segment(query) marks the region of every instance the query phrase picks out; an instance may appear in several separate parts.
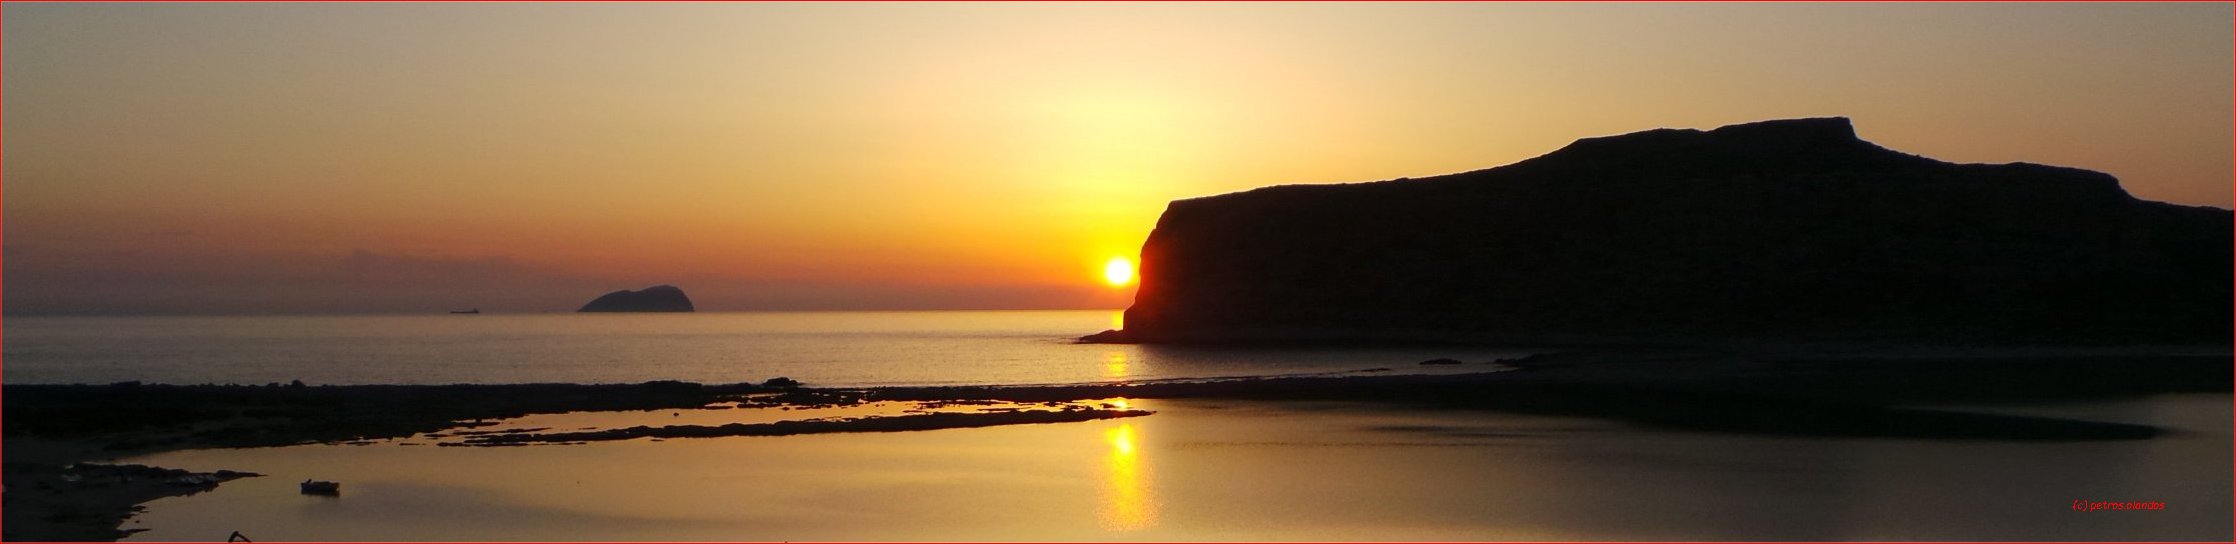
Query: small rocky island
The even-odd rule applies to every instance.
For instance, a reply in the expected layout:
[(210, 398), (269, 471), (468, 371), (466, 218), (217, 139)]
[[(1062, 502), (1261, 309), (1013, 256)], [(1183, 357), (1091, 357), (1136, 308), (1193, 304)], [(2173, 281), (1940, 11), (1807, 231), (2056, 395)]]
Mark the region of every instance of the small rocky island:
[(671, 285), (660, 285), (634, 291), (622, 290), (608, 293), (593, 300), (581, 307), (577, 312), (695, 312), (694, 305), (681, 289)]
[(1858, 138), (1845, 117), (1756, 122), (1708, 130), (1664, 129), (1580, 140), (1549, 154), (1501, 167), (1436, 177), (1350, 184), (1277, 186), (1171, 203), (1142, 247), (1139, 289), (1121, 330), (1090, 336), (1085, 341), (1143, 342), (1462, 341), (1589, 344), (1776, 340), (1953, 344), (2113, 344), (2194, 343), (2226, 345), (2230, 337), (2231, 211), (2137, 200), (2105, 173), (2037, 164), (1955, 164), (1886, 149)]

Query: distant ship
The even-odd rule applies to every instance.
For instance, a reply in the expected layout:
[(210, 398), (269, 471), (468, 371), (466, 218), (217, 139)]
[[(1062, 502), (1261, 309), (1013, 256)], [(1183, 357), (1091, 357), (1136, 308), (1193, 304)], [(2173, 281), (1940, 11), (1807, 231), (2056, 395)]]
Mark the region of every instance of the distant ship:
[(300, 484), (300, 490), (302, 494), (339, 496), (339, 482), (307, 480)]
[(476, 308), (462, 311), (451, 311), (448, 313), (455, 314), (477, 314), (482, 313)]

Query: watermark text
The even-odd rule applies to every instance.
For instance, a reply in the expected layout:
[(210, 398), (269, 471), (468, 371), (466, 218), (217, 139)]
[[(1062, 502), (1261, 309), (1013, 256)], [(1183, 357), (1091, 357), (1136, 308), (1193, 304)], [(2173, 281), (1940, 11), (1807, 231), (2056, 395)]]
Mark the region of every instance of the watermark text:
[(2163, 501), (2093, 501), (2076, 499), (2071, 504), (2072, 511), (2081, 512), (2118, 511), (2143, 510), (2163, 510), (2167, 507)]

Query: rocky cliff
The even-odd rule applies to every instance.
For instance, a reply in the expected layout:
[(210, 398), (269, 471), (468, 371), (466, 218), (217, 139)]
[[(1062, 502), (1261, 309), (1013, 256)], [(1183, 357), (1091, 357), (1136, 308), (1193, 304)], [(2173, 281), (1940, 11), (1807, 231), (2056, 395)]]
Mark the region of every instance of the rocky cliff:
[(635, 291), (624, 290), (612, 292), (601, 296), (580, 307), (579, 312), (695, 312), (693, 304), (680, 288), (669, 285), (659, 285)]
[(1889, 150), (1859, 139), (1846, 118), (1761, 121), (1704, 131), (1665, 129), (1578, 141), (1553, 153), (1502, 167), (1445, 176), (1354, 184), (1278, 186), (1171, 203), (1142, 248), (1139, 292), (1116, 339), (1141, 342), (1438, 339), (1528, 342), (1653, 341), (1702, 338), (2086, 344), (2231, 341), (2231, 212), (2137, 200), (2104, 173), (2034, 164), (1953, 164)]

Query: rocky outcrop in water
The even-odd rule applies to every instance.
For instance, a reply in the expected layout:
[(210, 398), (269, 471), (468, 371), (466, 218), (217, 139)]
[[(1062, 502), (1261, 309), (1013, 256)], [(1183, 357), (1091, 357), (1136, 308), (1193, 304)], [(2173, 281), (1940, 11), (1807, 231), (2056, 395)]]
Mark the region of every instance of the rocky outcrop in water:
[(1099, 339), (1142, 342), (1438, 339), (1523, 342), (1618, 342), (1702, 339), (1774, 339), (1978, 343), (2229, 343), (2232, 212), (2138, 200), (2104, 173), (2035, 164), (1954, 164), (1892, 151), (1857, 138), (1846, 118), (1761, 121), (1704, 131), (1665, 129), (1578, 141), (1553, 153), (1498, 168), (1430, 178), (1352, 184), (1279, 186), (1171, 203), (1142, 248), (1139, 290), (1121, 331)]
[(591, 301), (577, 311), (581, 312), (695, 312), (693, 304), (680, 288), (669, 285), (659, 285), (635, 291), (623, 290), (606, 294)]

